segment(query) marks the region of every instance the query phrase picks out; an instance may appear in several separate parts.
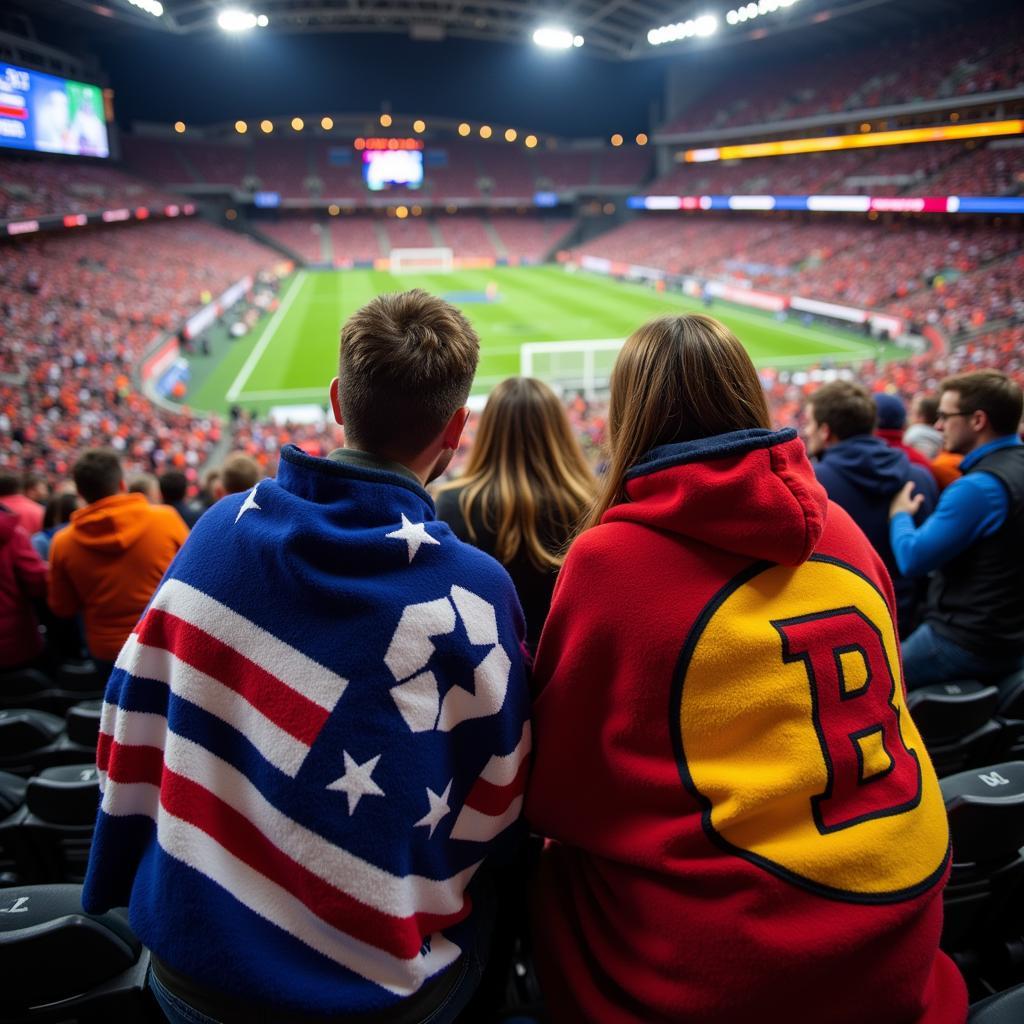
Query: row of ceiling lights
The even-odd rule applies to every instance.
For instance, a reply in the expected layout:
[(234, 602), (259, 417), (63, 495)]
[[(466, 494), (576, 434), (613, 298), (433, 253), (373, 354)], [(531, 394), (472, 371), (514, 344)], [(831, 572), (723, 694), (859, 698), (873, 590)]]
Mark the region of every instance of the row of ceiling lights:
[[(487, 140), (493, 137), (494, 131), (490, 125), (482, 124), (476, 129), (480, 138)], [(461, 122), (456, 129), (460, 137), (469, 137), (473, 132), (473, 127), (467, 122)], [(302, 132), (306, 126), (303, 118), (296, 116), (290, 120), (291, 128), (296, 132)], [(513, 128), (506, 128), (503, 134), (506, 142), (513, 143), (519, 139), (519, 132)], [(259, 122), (259, 129), (265, 134), (271, 134), (275, 126), (271, 119), (264, 119)], [(533, 149), (538, 145), (538, 137), (533, 134), (528, 134), (523, 137), (523, 143), (526, 148)], [(390, 128), (393, 124), (392, 114), (384, 113), (379, 116), (379, 123), (382, 128)], [(237, 134), (246, 134), (249, 130), (249, 123), (240, 119), (233, 124)], [(426, 122), (420, 118), (412, 122), (413, 131), (419, 135), (426, 131)], [(613, 147), (621, 147), (624, 143), (626, 138), (620, 133), (614, 133), (609, 140)], [(334, 120), (329, 116), (324, 116), (319, 123), (324, 132), (334, 128)], [(647, 133), (640, 132), (635, 137), (635, 143), (639, 146), (646, 145), (649, 141)], [(178, 120), (173, 126), (175, 132), (182, 135), (188, 130), (185, 122)]]
[[(694, 18), (652, 29), (647, 34), (648, 43), (655, 46), (694, 37), (705, 38), (714, 34), (719, 28), (719, 17), (712, 13), (705, 13)], [(725, 15), (725, 20), (729, 26), (736, 26), (757, 17), (791, 7), (798, 0), (759, 0), (729, 10)]]

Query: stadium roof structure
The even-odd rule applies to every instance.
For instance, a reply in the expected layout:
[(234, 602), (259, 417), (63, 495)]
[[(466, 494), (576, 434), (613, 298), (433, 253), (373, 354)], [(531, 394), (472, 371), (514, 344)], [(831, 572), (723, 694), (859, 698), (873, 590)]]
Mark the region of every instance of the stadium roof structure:
[[(548, 0), (236, 0), (162, 0), (163, 15), (155, 18), (127, 0), (34, 0), (39, 9), (92, 16), (102, 15), (105, 21), (175, 34), (186, 34), (218, 31), (217, 16), (229, 6), (268, 16), (269, 30), (293, 33), (353, 32), (409, 34), (414, 40), (435, 41), (453, 37), (504, 42), (528, 42), (539, 26), (556, 24), (583, 36), (590, 53), (616, 61), (683, 53), (694, 40), (653, 48), (646, 36), (652, 28), (707, 13), (707, 0), (565, 0), (553, 3)], [(965, 8), (964, 0), (805, 0), (752, 27), (717, 33), (715, 45), (730, 44), (770, 36), (815, 23), (825, 45), (850, 35), (911, 24), (923, 17)]]

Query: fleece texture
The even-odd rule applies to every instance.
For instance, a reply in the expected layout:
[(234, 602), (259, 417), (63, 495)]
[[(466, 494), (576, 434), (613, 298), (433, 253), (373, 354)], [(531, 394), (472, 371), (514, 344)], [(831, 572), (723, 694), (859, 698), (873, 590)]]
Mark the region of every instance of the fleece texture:
[(612, 1024), (780, 1022), (962, 1024), (967, 1010), (963, 980), (938, 947), (942, 919), (941, 890), (949, 865), (948, 832), (939, 784), (905, 706), (891, 584), (877, 555), (843, 509), (828, 501), (794, 432), (753, 430), (654, 450), (628, 475), (627, 498), (573, 544), (559, 579), (536, 661), (535, 758), (527, 795), (527, 819), (547, 840), (532, 898), (540, 975), (555, 1021)]
[(479, 867), (516, 840), (530, 746), (528, 703), (522, 655), (523, 618), (510, 578), (494, 560), (459, 541), (433, 514), (432, 500), (419, 485), (395, 474), (312, 458), (288, 445), (277, 478), (220, 501), (202, 517), (119, 656), (106, 693), (98, 753), (103, 793), (83, 900), (91, 912), (127, 903), (133, 928), (160, 960), (209, 990), (278, 1012), (371, 1013), (395, 1006), (455, 962), (474, 942), (477, 924), (467, 886)]

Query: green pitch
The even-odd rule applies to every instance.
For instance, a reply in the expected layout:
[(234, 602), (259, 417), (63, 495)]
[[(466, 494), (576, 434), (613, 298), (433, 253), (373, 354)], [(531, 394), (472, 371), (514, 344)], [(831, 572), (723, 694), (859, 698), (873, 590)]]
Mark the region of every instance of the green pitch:
[[(379, 293), (420, 287), (448, 299), (463, 310), (481, 337), (481, 358), (473, 393), (482, 395), (507, 376), (520, 373), (520, 347), (523, 343), (624, 338), (647, 319), (673, 311), (702, 311), (699, 301), (585, 273), (569, 274), (554, 266), (529, 268), (498, 268), (437, 274), (404, 273), (399, 276), (380, 271), (300, 271), (282, 284), (280, 308), (245, 338), (234, 343), (216, 341), (213, 358), (192, 357), (192, 383), (186, 400), (192, 408), (222, 411), (235, 403), (264, 413), (272, 405), (323, 404), (328, 385), (336, 370), (339, 329), (345, 318)], [(770, 315), (718, 302), (709, 312), (726, 323), (745, 344), (756, 364), (795, 367), (828, 359), (847, 362), (878, 356), (879, 345), (859, 341), (850, 333), (775, 321)], [(489, 283), (497, 286), (496, 301), (485, 301)]]

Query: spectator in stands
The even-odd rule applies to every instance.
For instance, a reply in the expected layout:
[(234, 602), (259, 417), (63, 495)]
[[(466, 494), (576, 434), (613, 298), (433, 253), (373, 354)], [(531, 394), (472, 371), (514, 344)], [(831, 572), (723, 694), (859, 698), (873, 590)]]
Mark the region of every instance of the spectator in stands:
[(923, 622), (903, 645), (903, 660), (908, 687), (966, 678), (996, 680), (1024, 666), (1024, 592), (1019, 579), (1024, 558), (1024, 446), (1017, 432), (1024, 404), (1020, 386), (1000, 371), (980, 370), (943, 379), (937, 420), (946, 449), (963, 455), (962, 476), (943, 491), (933, 515), (919, 528), (911, 520), (924, 499), (909, 484), (892, 500), (890, 532), (893, 552), (900, 571), (906, 575), (932, 574)]
[(942, 448), (942, 433), (934, 427), (938, 412), (938, 399), (935, 395), (920, 394), (912, 401), (910, 413), (910, 424), (903, 434), (903, 443), (919, 452), (932, 464)]
[(193, 527), (203, 511), (186, 500), (188, 485), (187, 477), (181, 470), (171, 469), (160, 474), (158, 478), (159, 487), (163, 503), (174, 509), (181, 517), (189, 529)]
[(26, 498), (44, 506), (49, 498), (50, 490), (45, 477), (41, 474), (33, 472), (25, 472), (23, 479), (23, 492)]
[(872, 435), (876, 418), (876, 406), (870, 392), (861, 384), (847, 381), (836, 381), (824, 385), (811, 395), (805, 410), (804, 439), (809, 454), (816, 457), (814, 472), (830, 498), (844, 509), (863, 531), (882, 559), (892, 579), (896, 595), (900, 635), (904, 636), (913, 629), (918, 604), (924, 593), (920, 581), (903, 577), (896, 567), (889, 541), (889, 506), (892, 498), (910, 480), (925, 497), (914, 521), (919, 526), (933, 509), (938, 496), (936, 483), (928, 469), (912, 464), (904, 453), (888, 445), (882, 438)]
[(878, 1020), (962, 1024), (966, 1014), (965, 983), (939, 946), (942, 883), (950, 861), (942, 795), (923, 743), (905, 708), (891, 589), (883, 564), (849, 516), (826, 498), (794, 430), (773, 431), (755, 368), (742, 345), (723, 325), (704, 315), (662, 317), (635, 331), (620, 352), (611, 377), (610, 462), (598, 499), (565, 560), (536, 658), (534, 715), (535, 754), (525, 810), (532, 827), (550, 840), (544, 848), (532, 901), (539, 968), (552, 1017), (560, 1022), (755, 1021), (765, 1014), (794, 1024), (828, 1019), (831, 1024)]
[(43, 505), (24, 494), (24, 478), (15, 471), (0, 468), (0, 501), (7, 509), (18, 517), (18, 522), (30, 537), (42, 529), (44, 510)]
[(46, 564), (35, 551), (18, 515), (7, 508), (5, 503), (0, 505), (0, 669), (5, 671), (28, 666), (42, 653), (43, 645), (33, 601), (45, 598), (47, 569)]
[(439, 489), (436, 514), (450, 525), (457, 537), (489, 553), (506, 567), (518, 592), (526, 618), (528, 646), (535, 649), (550, 603), (565, 545), (596, 490), (596, 480), (569, 425), (565, 408), (551, 389), (539, 380), (515, 377), (501, 382), (488, 398), (464, 475)]
[(89, 449), (73, 465), (73, 481), (87, 506), (73, 513), (69, 527), (54, 536), (50, 550), (51, 566), (48, 601), (53, 614), (64, 619), (82, 612), (88, 649), (102, 672), (109, 672), (119, 651), (187, 535), (187, 529), (177, 514), (164, 506), (151, 506), (142, 494), (127, 494), (118, 455), (110, 449)]
[(240, 493), (250, 490), (257, 485), (263, 474), (256, 460), (244, 452), (233, 452), (225, 460), (217, 476), (210, 485), (215, 502), (226, 495)]
[[(128, 904), (134, 929), (153, 954), (151, 986), (169, 1020), (332, 1019), (447, 1024), (463, 1009), (480, 977), (494, 901), (479, 866), (513, 847), (529, 749), (528, 698), (520, 649), (525, 629), (516, 594), (504, 569), (435, 520), (426, 484), (442, 472), (458, 444), (479, 352), (477, 335), (459, 310), (419, 290), (380, 296), (350, 318), (342, 329), (339, 376), (330, 384), (330, 403), (350, 445), (319, 459), (285, 446), (277, 478), (219, 501), (199, 522), (110, 677), (97, 761), (106, 778), (83, 900), (91, 912)], [(153, 780), (145, 798), (120, 782)]]
[(47, 503), (44, 514), (42, 529), (31, 537), (33, 547), (44, 561), (49, 561), (49, 555), (53, 537), (57, 532), (67, 526), (73, 513), (82, 505), (81, 497), (75, 492), (64, 492), (53, 495)]
[(127, 487), (128, 493), (139, 493), (146, 497), (150, 504), (163, 504), (163, 496), (158, 479), (151, 473), (137, 473), (129, 479)]
[(874, 399), (877, 409), (876, 434), (891, 447), (905, 454), (909, 460), (931, 473), (931, 461), (920, 452), (905, 443), (903, 437), (906, 421), (906, 410), (902, 400), (898, 395), (883, 393), (876, 393)]

